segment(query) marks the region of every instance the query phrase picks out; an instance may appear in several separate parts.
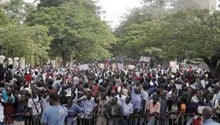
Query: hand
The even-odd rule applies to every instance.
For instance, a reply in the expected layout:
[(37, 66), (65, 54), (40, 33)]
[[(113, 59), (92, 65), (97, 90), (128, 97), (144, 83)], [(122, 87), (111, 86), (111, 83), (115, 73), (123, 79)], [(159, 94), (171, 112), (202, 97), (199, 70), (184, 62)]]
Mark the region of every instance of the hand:
[(77, 116), (75, 117), (80, 118), (81, 116), (81, 114), (77, 114)]
[(175, 124), (178, 124), (178, 119), (176, 119), (175, 122)]
[(23, 114), (25, 115), (23, 116), (30, 116), (32, 115), (28, 112)]

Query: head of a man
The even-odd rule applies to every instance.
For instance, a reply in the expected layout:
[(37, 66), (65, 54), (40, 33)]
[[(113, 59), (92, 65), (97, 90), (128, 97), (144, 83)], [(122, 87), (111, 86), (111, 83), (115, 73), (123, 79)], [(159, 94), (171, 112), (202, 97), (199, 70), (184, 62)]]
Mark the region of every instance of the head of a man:
[(112, 100), (112, 105), (118, 104), (117, 103), (118, 100), (117, 97), (113, 97)]
[(153, 100), (153, 105), (155, 105), (159, 100), (158, 96), (156, 95), (154, 95)]
[(60, 98), (59, 100), (59, 95), (54, 93), (52, 94), (50, 94), (49, 99), (50, 106), (51, 105), (55, 105), (59, 104)]
[(212, 108), (207, 106), (208, 107), (205, 107), (202, 111), (202, 115), (204, 120), (211, 118), (213, 112)]

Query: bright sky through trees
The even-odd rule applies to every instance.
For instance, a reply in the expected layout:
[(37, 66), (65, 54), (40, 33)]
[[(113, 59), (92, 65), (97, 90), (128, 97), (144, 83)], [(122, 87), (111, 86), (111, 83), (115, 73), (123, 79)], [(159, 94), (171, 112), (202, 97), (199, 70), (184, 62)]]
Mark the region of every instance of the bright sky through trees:
[[(119, 25), (120, 22), (122, 18), (125, 14), (129, 12), (129, 10), (135, 7), (137, 7), (141, 5), (140, 2), (142, 0), (97, 0), (98, 2), (98, 6), (101, 6), (101, 11), (105, 12), (106, 13), (102, 13), (101, 18), (106, 21), (107, 21), (109, 25), (113, 28), (114, 28)], [(35, 0), (24, 0), (28, 2), (32, 2)]]

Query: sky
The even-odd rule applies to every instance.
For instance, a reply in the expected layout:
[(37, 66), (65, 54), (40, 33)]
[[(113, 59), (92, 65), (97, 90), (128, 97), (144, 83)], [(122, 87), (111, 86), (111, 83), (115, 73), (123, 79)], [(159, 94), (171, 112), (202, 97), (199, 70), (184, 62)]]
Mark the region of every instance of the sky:
[[(98, 0), (98, 1), (97, 5), (101, 7), (101, 11), (105, 12), (103, 14), (102, 12), (101, 18), (102, 20), (107, 21), (109, 25), (113, 28), (117, 27), (120, 23), (120, 20), (121, 22), (123, 16), (129, 12), (132, 8), (141, 6), (140, 2), (142, 1), (140, 0)], [(26, 0), (24, 1), (31, 2), (35, 0), (33, 0)]]
[(99, 0), (98, 5), (102, 6), (101, 7), (101, 11), (105, 11), (105, 14), (104, 12), (102, 16), (101, 16), (103, 20), (107, 21), (109, 25), (113, 28), (117, 27), (120, 23), (120, 20), (121, 22), (123, 16), (129, 12), (132, 8), (141, 6), (140, 2), (142, 1), (140, 0)]

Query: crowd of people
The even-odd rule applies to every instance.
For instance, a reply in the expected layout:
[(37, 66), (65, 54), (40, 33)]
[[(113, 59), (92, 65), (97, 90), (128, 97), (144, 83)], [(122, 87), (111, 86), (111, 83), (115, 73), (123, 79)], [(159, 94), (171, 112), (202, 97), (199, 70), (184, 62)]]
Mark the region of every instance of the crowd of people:
[[(13, 68), (12, 64), (5, 68), (1, 65), (0, 66), (0, 121), (0, 125), (23, 125), (28, 123), (24, 121), (28, 119), (31, 121), (27, 124), (38, 125), (41, 123), (49, 125), (61, 125), (65, 122), (68, 125), (117, 125), (121, 124), (126, 125), (141, 125), (145, 124), (149, 125), (160, 124), (160, 125), (197, 124), (195, 118), (197, 118), (197, 122), (201, 120), (202, 109), (209, 111), (213, 109), (213, 114), (207, 116), (215, 116), (216, 120), (220, 120), (220, 83), (219, 79), (212, 78), (209, 72), (190, 66), (181, 66), (173, 73), (169, 66), (157, 65), (150, 67), (144, 63), (136, 63), (134, 69), (130, 69), (126, 66), (122, 69), (110, 67), (112, 66), (99, 67), (98, 64), (89, 65), (89, 68), (85, 70), (80, 69), (75, 65), (55, 68), (48, 64), (42, 67), (37, 66), (23, 69), (21, 68)], [(208, 106), (212, 109), (203, 108)]]

